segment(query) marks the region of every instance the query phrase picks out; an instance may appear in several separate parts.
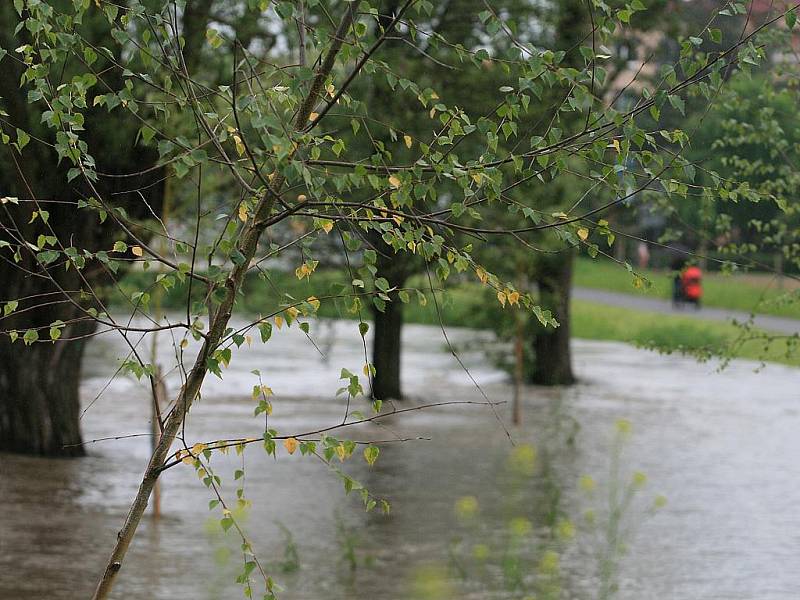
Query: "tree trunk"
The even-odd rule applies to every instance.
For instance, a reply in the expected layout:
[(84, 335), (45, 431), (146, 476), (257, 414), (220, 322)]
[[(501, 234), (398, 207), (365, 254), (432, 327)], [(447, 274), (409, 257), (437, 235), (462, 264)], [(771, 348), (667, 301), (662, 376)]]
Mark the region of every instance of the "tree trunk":
[(397, 299), (386, 304), (384, 312), (374, 310), (374, 324), (373, 361), (376, 371), (372, 384), (372, 398), (384, 400), (393, 399), (397, 400), (402, 399), (401, 377), (401, 335), (403, 319), (403, 304)]
[[(113, 277), (104, 266), (89, 258), (81, 276), (57, 262), (51, 268), (38, 265), (22, 242), (53, 231), (60, 249), (68, 246), (90, 251), (109, 250), (115, 240), (132, 241), (113, 222), (111, 217), (101, 224), (96, 213), (86, 209), (77, 209), (76, 202), (95, 195), (80, 177), (68, 182), (67, 171), (70, 165), (60, 159), (52, 147), (37, 140), (50, 140), (54, 133), (41, 122), (42, 111), (49, 108), (42, 102), (27, 102), (28, 87), (19, 85), (24, 65), (19, 61), (4, 60), (0, 73), (1, 106), (8, 114), (8, 122), (31, 134), (35, 139), (19, 154), (9, 145), (0, 145), (0, 196), (18, 197), (21, 205), (4, 204), (0, 216), (0, 239), (14, 243), (0, 250), (0, 302), (19, 301), (17, 311), (7, 315), (0, 313), (0, 451), (67, 456), (83, 455), (79, 427), (79, 378), (86, 337), (96, 329), (90, 321), (66, 325), (58, 342), (40, 341), (26, 347), (21, 339), (11, 344), (10, 333), (15, 330), (20, 338), (29, 327), (42, 327), (40, 338), (47, 340), (47, 326), (57, 320), (67, 323), (86, 316), (73, 302), (101, 309), (96, 299), (86, 300), (90, 286), (101, 300), (112, 279), (121, 277), (126, 263), (117, 263), (119, 270)], [(124, 209), (132, 221), (144, 221), (160, 211), (163, 191), (162, 169), (149, 170), (160, 159), (154, 146), (144, 147), (136, 142), (140, 121), (128, 113), (99, 106), (84, 111), (86, 129), (82, 137), (97, 162), (98, 172), (115, 175), (140, 173), (126, 178), (101, 176), (96, 186), (101, 196), (114, 206)], [(8, 50), (27, 40), (25, 27), (14, 33), (21, 19), (10, 2), (0, 2), (0, 47)], [(108, 42), (112, 32), (100, 11), (91, 11), (84, 20), (80, 33), (96, 46), (117, 47)], [(183, 49), (190, 57), (198, 56), (195, 46), (203, 44), (210, 1), (194, 3), (185, 18), (193, 18), (193, 39)], [(124, 88), (122, 71), (101, 56), (94, 68), (103, 74), (104, 83), (112, 89)], [(40, 207), (49, 211), (49, 226), (31, 218), (37, 201), (48, 202)], [(17, 243), (24, 247), (18, 261), (13, 252)], [(67, 66), (61, 76), (71, 76)]]
[(535, 278), (539, 289), (539, 302), (543, 308), (551, 311), (561, 326), (554, 329), (542, 327), (538, 322), (534, 322), (532, 345), (532, 367), (529, 371), (529, 382), (541, 385), (566, 385), (574, 383), (575, 379), (572, 370), (570, 343), (570, 298), (574, 256), (574, 252), (568, 251), (563, 253), (542, 255), (537, 259)]
[[(0, 340), (0, 361), (4, 365), (0, 372), (0, 452), (9, 452), (68, 457), (84, 455), (79, 424), (80, 411), (79, 388), (81, 360), (85, 345), (83, 340), (61, 343), (38, 343), (24, 349), (20, 340), (13, 344), (4, 335)], [(64, 336), (73, 336), (94, 328), (91, 322), (80, 327), (73, 325), (64, 329)]]
[[(379, 310), (373, 305), (374, 330), (372, 360), (376, 370), (372, 383), (372, 398), (383, 400), (393, 399), (398, 400), (402, 399), (401, 375), (401, 338), (404, 306), (396, 293), (389, 293), (392, 302), (386, 302), (384, 310)], [(391, 248), (377, 238), (372, 241), (379, 252), (377, 262), (377, 277), (384, 277), (392, 288), (401, 288), (413, 270), (415, 263), (414, 259), (403, 252), (395, 254)]]

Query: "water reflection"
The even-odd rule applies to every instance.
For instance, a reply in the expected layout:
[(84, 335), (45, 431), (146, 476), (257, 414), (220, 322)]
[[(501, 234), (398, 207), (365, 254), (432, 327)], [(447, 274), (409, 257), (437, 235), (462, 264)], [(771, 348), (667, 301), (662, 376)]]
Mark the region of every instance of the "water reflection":
[[(637, 469), (649, 476), (641, 504), (631, 508), (630, 523), (638, 523), (619, 568), (620, 599), (795, 598), (800, 585), (800, 526), (796, 430), (800, 424), (794, 369), (775, 366), (758, 375), (745, 363), (717, 375), (711, 366), (676, 357), (662, 357), (619, 344), (576, 342), (578, 386), (564, 390), (527, 390), (523, 427), (512, 432), (518, 446), (512, 448), (490, 411), (470, 405), (414, 412), (351, 434), (355, 437), (422, 437), (431, 439), (385, 446), (374, 468), (359, 459), (344, 464), (350, 475), (393, 503), (391, 514), (365, 513), (358, 498), (344, 495), (341, 483), (319, 461), (279, 452), (276, 460), (254, 447), (245, 451), (245, 494), (254, 504), (243, 522), (257, 551), (285, 590), (280, 598), (311, 600), (326, 598), (382, 599), (571, 597), (599, 597), (598, 540), (586, 535), (584, 511), (594, 507), (602, 524), (617, 418), (629, 418), (635, 427), (618, 466), (624, 482)], [(93, 444), (86, 460), (62, 461), (0, 456), (0, 496), (5, 500), (0, 526), (0, 599), (49, 597), (56, 600), (88, 597), (135, 489), (150, 448), (146, 436)], [(236, 352), (225, 382), (213, 378), (186, 425), (189, 442), (262, 433), (264, 420), (253, 418), (251, 369), (258, 368), (276, 394), (270, 426), (289, 433), (339, 421), (345, 404), (334, 396), (341, 367), (360, 372), (364, 351), (355, 325), (336, 323), (330, 357), (324, 362), (298, 330), (276, 332), (270, 344)], [(121, 575), (115, 598), (241, 598), (235, 577), (242, 563), (235, 537), (223, 534), (207, 509), (211, 497), (190, 468), (181, 466), (164, 474), (163, 519), (143, 522)], [(482, 398), (444, 349), (436, 329), (408, 327), (404, 384), (416, 401)], [(148, 432), (148, 398), (145, 386), (118, 378), (84, 416), (86, 438)], [(90, 402), (117, 367), (110, 358), (123, 349), (110, 339), (93, 344), (87, 364), (83, 397)], [(463, 357), (493, 400), (511, 398), (503, 378), (478, 352)], [(227, 495), (235, 499), (233, 473), (243, 458), (233, 455), (211, 459)], [(654, 519), (642, 519), (655, 493), (664, 493), (670, 501)], [(588, 473), (598, 482), (594, 497), (582, 489), (580, 478)], [(455, 342), (465, 342), (474, 333), (453, 331)], [(470, 500), (474, 498), (476, 519), (469, 521)], [(294, 551), (297, 569), (285, 566)], [(175, 372), (169, 384), (174, 391), (180, 380)]]

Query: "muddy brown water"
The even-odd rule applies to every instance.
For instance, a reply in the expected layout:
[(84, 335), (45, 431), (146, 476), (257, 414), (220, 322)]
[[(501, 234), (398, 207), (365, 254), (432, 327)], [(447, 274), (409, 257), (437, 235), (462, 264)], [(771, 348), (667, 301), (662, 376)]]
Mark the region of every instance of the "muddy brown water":
[[(254, 505), (241, 520), (256, 550), (289, 599), (515, 599), (543, 595), (543, 551), (557, 551), (559, 576), (551, 578), (550, 598), (599, 598), (602, 590), (601, 560), (610, 555), (605, 532), (610, 476), (617, 418), (629, 419), (634, 428), (620, 458), (620, 480), (627, 482), (634, 471), (646, 472), (647, 482), (621, 518), (626, 550), (613, 570), (622, 599), (791, 599), (800, 597), (800, 407), (797, 369), (771, 365), (758, 374), (753, 363), (737, 362), (724, 371), (677, 356), (661, 356), (622, 344), (575, 341), (575, 362), (581, 383), (568, 389), (526, 389), (522, 428), (510, 426), (508, 405), (497, 407), (518, 447), (536, 447), (535, 469), (519, 468), (511, 456), (532, 457), (512, 447), (502, 426), (486, 406), (457, 405), (413, 412), (350, 432), (354, 439), (425, 438), (383, 446), (378, 463), (370, 469), (361, 458), (346, 462), (342, 467), (376, 494), (392, 501), (391, 514), (365, 513), (355, 495), (345, 496), (341, 483), (319, 460), (279, 451), (277, 461), (255, 446), (245, 451), (245, 494)], [(148, 455), (149, 439), (143, 436), (89, 444), (89, 457), (73, 461), (0, 455), (0, 599), (88, 599), (135, 490)], [(186, 424), (187, 442), (262, 434), (264, 417), (254, 418), (251, 394), (257, 368), (276, 395), (270, 426), (290, 434), (340, 421), (346, 404), (335, 393), (341, 367), (360, 373), (364, 348), (353, 323), (327, 322), (311, 330), (319, 351), (297, 329), (277, 331), (271, 343), (237, 351), (223, 381), (212, 376)], [(235, 535), (222, 533), (207, 505), (211, 496), (190, 467), (178, 466), (163, 475), (163, 517), (144, 519), (121, 573), (115, 599), (223, 599), (244, 597), (234, 579), (242, 561)], [(88, 352), (82, 390), (87, 411), (82, 421), (86, 439), (148, 432), (148, 389), (130, 378), (115, 378), (101, 395), (124, 349), (117, 339), (94, 341)], [(405, 329), (404, 381), (413, 405), (452, 400), (483, 401), (480, 393), (447, 351), (438, 329), (412, 325)], [(450, 333), (471, 373), (492, 400), (508, 400), (512, 394), (504, 375), (487, 361), (479, 333), (455, 329)], [(211, 459), (228, 497), (235, 498), (232, 474), (242, 459), (233, 455)], [(551, 524), (574, 524), (576, 537), (553, 538)], [(592, 494), (581, 491), (580, 477), (589, 473), (598, 483)], [(656, 494), (666, 495), (667, 505), (651, 515), (649, 509)], [(585, 512), (595, 509), (596, 530), (587, 525)], [(164, 339), (161, 361), (166, 364), (171, 349)], [(170, 374), (170, 389), (178, 388), (178, 374)], [(352, 408), (368, 408), (361, 399)]]

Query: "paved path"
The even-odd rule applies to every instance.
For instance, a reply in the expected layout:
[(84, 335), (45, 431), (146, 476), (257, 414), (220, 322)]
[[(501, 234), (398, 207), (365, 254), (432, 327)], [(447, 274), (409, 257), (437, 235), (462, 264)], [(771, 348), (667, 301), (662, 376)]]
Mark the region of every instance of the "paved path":
[[(583, 300), (630, 309), (655, 312), (663, 314), (673, 314), (703, 320), (725, 321), (729, 322), (733, 320), (741, 322), (747, 321), (750, 317), (748, 312), (712, 307), (703, 307), (699, 311), (690, 306), (678, 309), (673, 307), (671, 301), (637, 294), (628, 294), (582, 287), (573, 287), (573, 295), (575, 299)], [(763, 315), (756, 315), (755, 322), (759, 328), (781, 333), (791, 334), (800, 332), (800, 319)]]

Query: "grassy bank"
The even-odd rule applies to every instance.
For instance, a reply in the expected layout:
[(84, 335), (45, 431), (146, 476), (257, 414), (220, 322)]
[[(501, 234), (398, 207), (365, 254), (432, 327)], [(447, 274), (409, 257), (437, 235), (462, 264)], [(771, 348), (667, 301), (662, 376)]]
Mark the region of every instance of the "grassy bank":
[[(625, 342), (642, 346), (715, 353), (724, 352), (738, 337), (741, 330), (727, 323), (697, 320), (690, 317), (638, 311), (577, 300), (572, 303), (573, 316), (572, 331), (576, 338)], [(352, 299), (340, 297), (349, 282), (341, 271), (319, 271), (308, 280), (298, 280), (292, 273), (272, 272), (267, 281), (254, 277), (246, 281), (245, 290), (239, 301), (239, 309), (250, 315), (265, 315), (278, 311), (282, 305), (313, 296), (322, 299), (318, 313), (321, 317), (355, 319), (358, 315), (352, 312)], [(499, 323), (510, 318), (512, 309), (502, 309), (490, 291), (477, 283), (470, 282), (449, 287), (446, 293), (437, 292), (435, 298), (430, 291), (420, 296), (415, 292), (410, 294), (411, 300), (405, 307), (405, 322), (436, 325), (441, 321), (444, 325), (496, 330)], [(752, 341), (738, 347), (735, 356), (755, 360), (765, 360), (800, 366), (800, 356), (788, 356), (786, 343), (778, 342), (765, 351), (763, 342)], [(164, 306), (173, 309), (183, 309), (186, 286), (178, 286), (164, 296)], [(128, 276), (122, 284), (129, 292), (146, 286), (153, 280), (150, 275), (141, 273)], [(420, 276), (409, 281), (409, 287), (426, 288), (427, 281)], [(365, 300), (360, 312), (365, 320), (370, 320), (369, 302)], [(196, 301), (201, 298), (197, 289), (194, 294)], [(115, 304), (123, 309), (119, 296)]]
[[(800, 287), (792, 280), (784, 279), (784, 290), (779, 289), (778, 278), (765, 274), (746, 274), (726, 275), (719, 273), (705, 273), (703, 281), (704, 294), (703, 299), (704, 305), (722, 308), (797, 318), (800, 318)], [(637, 294), (667, 299), (671, 297), (672, 273), (667, 270), (636, 270), (652, 284), (649, 288), (645, 285), (636, 288), (636, 278), (623, 267), (608, 260), (581, 258), (576, 261), (575, 278), (575, 285), (592, 288), (624, 293)]]
[(713, 354), (726, 353), (727, 349), (735, 347), (732, 357), (775, 362), (800, 367), (800, 355), (790, 352), (786, 342), (782, 340), (773, 342), (766, 349), (763, 341), (752, 340), (732, 346), (740, 336), (742, 330), (728, 323), (712, 321), (704, 321), (687, 317), (633, 310), (584, 301), (574, 301), (572, 305), (572, 330), (575, 337), (584, 339), (618, 341), (626, 342), (641, 346), (690, 351), (696, 354)]

